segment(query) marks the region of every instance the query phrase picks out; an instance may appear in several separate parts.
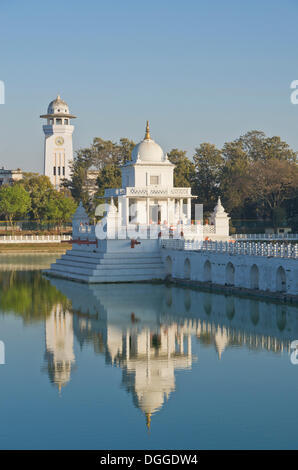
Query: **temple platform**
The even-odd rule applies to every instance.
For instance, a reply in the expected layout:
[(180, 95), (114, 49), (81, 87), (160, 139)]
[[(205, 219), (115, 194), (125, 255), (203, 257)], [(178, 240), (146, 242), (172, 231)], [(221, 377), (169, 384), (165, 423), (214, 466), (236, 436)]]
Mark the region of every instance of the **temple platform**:
[(73, 249), (68, 251), (47, 270), (44, 273), (51, 276), (69, 279), (80, 282), (91, 283), (135, 282), (142, 281), (163, 280), (165, 277), (165, 268), (159, 250), (147, 252), (139, 247), (125, 251), (112, 251), (104, 252), (94, 249), (74, 246)]

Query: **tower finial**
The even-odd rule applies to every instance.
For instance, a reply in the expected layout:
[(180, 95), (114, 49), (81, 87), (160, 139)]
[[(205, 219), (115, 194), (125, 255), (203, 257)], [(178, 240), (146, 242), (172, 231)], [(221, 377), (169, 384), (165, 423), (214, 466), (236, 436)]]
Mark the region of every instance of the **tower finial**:
[(149, 121), (147, 119), (146, 129), (145, 138), (144, 140), (150, 139), (151, 138), (150, 135)]
[(150, 432), (151, 422), (151, 413), (146, 413), (146, 424), (148, 432)]

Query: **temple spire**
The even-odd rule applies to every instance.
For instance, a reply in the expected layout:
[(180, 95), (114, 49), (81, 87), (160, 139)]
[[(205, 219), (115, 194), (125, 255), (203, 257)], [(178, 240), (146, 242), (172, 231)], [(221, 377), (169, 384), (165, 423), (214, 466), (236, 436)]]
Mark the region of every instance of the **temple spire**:
[(144, 141), (145, 140), (151, 139), (150, 134), (149, 122), (147, 119), (146, 130)]
[(151, 424), (151, 413), (146, 413), (146, 424), (148, 432), (150, 432)]

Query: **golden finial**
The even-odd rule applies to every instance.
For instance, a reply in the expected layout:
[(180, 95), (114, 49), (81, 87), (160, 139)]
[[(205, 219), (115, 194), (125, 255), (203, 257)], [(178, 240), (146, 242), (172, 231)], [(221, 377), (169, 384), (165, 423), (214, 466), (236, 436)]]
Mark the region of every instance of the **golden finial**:
[(148, 431), (150, 431), (151, 423), (151, 413), (146, 413), (146, 424)]
[(145, 138), (144, 140), (150, 139), (151, 138), (150, 135), (149, 121), (147, 119), (146, 129)]

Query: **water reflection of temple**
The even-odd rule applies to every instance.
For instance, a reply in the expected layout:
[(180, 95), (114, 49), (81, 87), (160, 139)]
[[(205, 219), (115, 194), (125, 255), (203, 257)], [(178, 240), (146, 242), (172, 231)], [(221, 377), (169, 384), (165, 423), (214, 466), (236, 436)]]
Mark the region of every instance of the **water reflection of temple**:
[(236, 346), (271, 351), (278, 353), (289, 349), (291, 340), (296, 338), (298, 333), (298, 310), (294, 306), (273, 304), (247, 299), (232, 297), (158, 285), (141, 284), (129, 285), (83, 285), (55, 279), (50, 281), (72, 301), (72, 313), (57, 310), (46, 323), (47, 355), (51, 380), (60, 387), (70, 379), (70, 373), (74, 363), (73, 339), (75, 335), (80, 346), (93, 345), (95, 352), (105, 355), (105, 363), (122, 368), (122, 385), (132, 395), (134, 404), (146, 415), (147, 425), (150, 426), (151, 415), (161, 408), (175, 388), (175, 371), (181, 369), (191, 369), (193, 360), (191, 344), (192, 337), (196, 337), (202, 345), (214, 348), (220, 360), (227, 348)]
[(63, 310), (62, 305), (58, 304), (52, 309), (50, 316), (46, 320), (45, 326), (46, 340), (46, 349), (45, 358), (47, 362), (47, 369), (51, 383), (53, 383), (57, 386), (59, 390), (69, 382), (72, 368), (75, 361), (75, 357), (73, 347), (74, 340), (73, 327), (73, 317), (72, 313)]
[(188, 330), (180, 327), (175, 323), (169, 326), (160, 326), (153, 331), (146, 327), (142, 330), (136, 328), (128, 329), (120, 335), (118, 331), (110, 343), (107, 343), (107, 349), (111, 355), (111, 362), (122, 368), (122, 382), (127, 391), (132, 393), (134, 403), (137, 408), (141, 409), (146, 416), (147, 422), (147, 426), (150, 427), (151, 415), (160, 409), (163, 405), (165, 401), (175, 389), (175, 370), (182, 369), (190, 369), (192, 364), (191, 345), (191, 336)]

